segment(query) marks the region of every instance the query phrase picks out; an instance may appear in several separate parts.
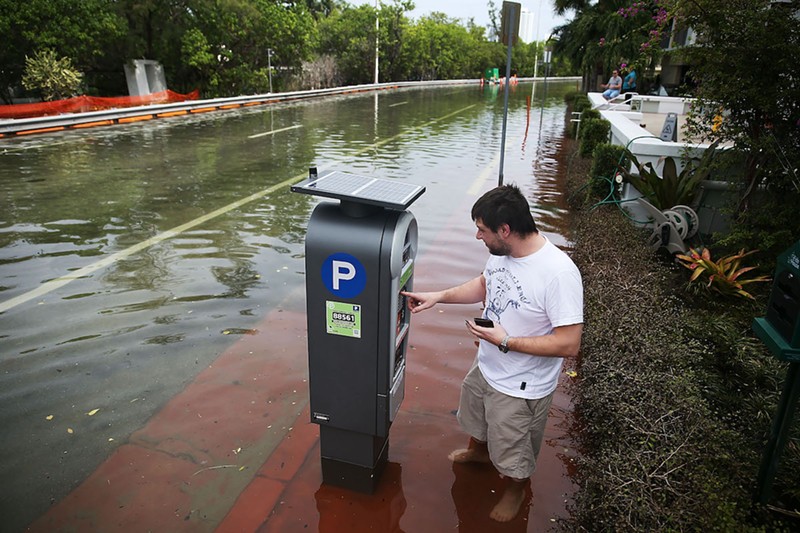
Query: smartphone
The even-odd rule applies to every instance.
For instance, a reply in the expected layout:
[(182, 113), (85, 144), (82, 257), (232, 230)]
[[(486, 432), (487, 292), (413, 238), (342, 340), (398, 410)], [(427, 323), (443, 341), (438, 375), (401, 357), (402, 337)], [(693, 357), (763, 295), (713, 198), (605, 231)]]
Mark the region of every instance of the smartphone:
[(494, 327), (493, 321), (489, 319), (483, 318), (474, 318), (474, 323), (479, 326), (489, 328)]

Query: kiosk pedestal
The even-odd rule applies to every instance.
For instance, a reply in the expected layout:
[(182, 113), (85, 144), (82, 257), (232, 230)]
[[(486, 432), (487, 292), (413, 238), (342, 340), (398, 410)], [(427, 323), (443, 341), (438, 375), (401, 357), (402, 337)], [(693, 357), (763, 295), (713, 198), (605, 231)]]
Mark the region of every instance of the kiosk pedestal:
[(403, 399), (410, 313), (400, 292), (413, 289), (413, 268), (418, 238), (416, 219), (405, 209), (424, 192), (424, 187), (339, 172), (330, 172), (317, 176), (313, 171), (309, 179), (293, 187), (292, 191), (340, 199), (339, 203), (323, 202), (316, 207), (309, 221), (306, 240), (306, 278), (311, 420), (319, 425), (323, 482), (366, 493), (374, 492), (388, 457), (389, 430)]

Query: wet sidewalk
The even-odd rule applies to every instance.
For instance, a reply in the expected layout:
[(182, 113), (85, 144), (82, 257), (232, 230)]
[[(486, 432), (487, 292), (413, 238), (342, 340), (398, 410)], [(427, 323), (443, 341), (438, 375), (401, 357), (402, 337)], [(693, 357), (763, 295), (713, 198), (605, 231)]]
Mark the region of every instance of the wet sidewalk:
[[(475, 357), (475, 347), (463, 324), (479, 311), (476, 306), (440, 306), (413, 317), (408, 357), (405, 399), (389, 434), (389, 463), (375, 495), (365, 495), (321, 484), (319, 428), (309, 422), (305, 315), (282, 308), (267, 315), (255, 334), (243, 336), (123, 444), (80, 486), (31, 525), (30, 531), (162, 531), (277, 532), (310, 531), (331, 532), (546, 531), (556, 525), (554, 520), (567, 515), (566, 506), (575, 488), (567, 475), (573, 452), (566, 434), (571, 402), (564, 383), (570, 379), (565, 373), (553, 403), (536, 474), (532, 477), (531, 496), (515, 521), (500, 525), (487, 518), (503, 489), (503, 481), (490, 465), (454, 465), (446, 459), (449, 452), (468, 443), (455, 418), (461, 380)], [(487, 255), (481, 242), (475, 240), (468, 212), (475, 198), (467, 196), (451, 222), (436, 231), (417, 257), (415, 289), (426, 290), (450, 286), (479, 274)], [(300, 292), (291, 297), (300, 302), (305, 296)], [(565, 371), (575, 366), (567, 360)]]

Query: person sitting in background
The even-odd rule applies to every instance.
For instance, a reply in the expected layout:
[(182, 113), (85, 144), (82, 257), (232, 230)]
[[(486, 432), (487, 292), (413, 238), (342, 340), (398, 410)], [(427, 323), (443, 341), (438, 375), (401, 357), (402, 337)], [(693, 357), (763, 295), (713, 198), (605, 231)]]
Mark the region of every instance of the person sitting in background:
[(637, 77), (635, 69), (631, 68), (630, 72), (626, 75), (623, 81), (622, 88), (622, 93), (631, 92), (635, 92), (637, 87)]
[(601, 87), (607, 89), (601, 94), (606, 100), (610, 100), (618, 96), (619, 96), (622, 86), (622, 81), (617, 70), (614, 70), (607, 84), (601, 84)]

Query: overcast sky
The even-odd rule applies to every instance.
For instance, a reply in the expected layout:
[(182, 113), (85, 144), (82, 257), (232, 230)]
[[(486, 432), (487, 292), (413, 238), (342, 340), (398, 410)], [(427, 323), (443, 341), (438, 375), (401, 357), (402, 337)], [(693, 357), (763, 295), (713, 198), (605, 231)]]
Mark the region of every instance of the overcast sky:
[[(434, 11), (443, 12), (450, 17), (466, 20), (472, 17), (477, 25), (484, 26), (489, 25), (488, 0), (413, 0), (416, 7), (409, 14), (411, 18), (417, 19)], [(527, 9), (540, 17), (538, 28), (539, 33), (538, 40), (545, 40), (554, 28), (567, 22), (566, 18), (554, 16), (552, 0), (521, 0), (522, 7)], [(357, 5), (366, 4), (375, 5), (375, 0), (348, 0), (352, 4)], [(497, 9), (502, 9), (503, 0), (494, 0)]]

